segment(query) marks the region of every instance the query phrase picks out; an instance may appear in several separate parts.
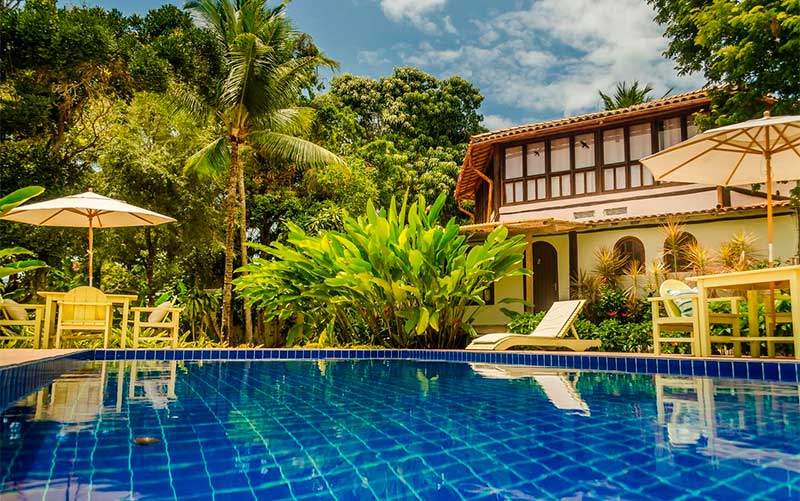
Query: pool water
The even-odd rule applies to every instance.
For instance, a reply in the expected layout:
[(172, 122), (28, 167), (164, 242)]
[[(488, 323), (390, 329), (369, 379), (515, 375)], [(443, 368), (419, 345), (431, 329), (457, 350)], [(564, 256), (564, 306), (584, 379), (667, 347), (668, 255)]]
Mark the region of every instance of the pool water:
[(360, 361), (180, 362), (89, 362), (5, 410), (0, 419), (0, 499), (507, 499), (511, 500), (666, 499), (800, 499), (800, 388), (795, 384), (671, 376), (574, 371), (483, 364), (366, 360)]

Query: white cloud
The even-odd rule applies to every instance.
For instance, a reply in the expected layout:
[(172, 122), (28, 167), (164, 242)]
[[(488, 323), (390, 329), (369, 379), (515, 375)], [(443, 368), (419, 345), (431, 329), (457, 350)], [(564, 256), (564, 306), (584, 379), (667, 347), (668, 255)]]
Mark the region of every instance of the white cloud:
[[(487, 100), (519, 109), (522, 116), (538, 116), (570, 115), (600, 109), (598, 90), (610, 91), (617, 82), (636, 80), (654, 85), (654, 96), (659, 96), (669, 87), (678, 92), (698, 88), (704, 83), (699, 76), (680, 77), (673, 68), (674, 63), (661, 56), (667, 45), (659, 27), (653, 20), (654, 12), (646, 3), (639, 0), (526, 0), (518, 10), (492, 14), (479, 20), (470, 21), (479, 35), (468, 42), (454, 47), (451, 41), (443, 41), (441, 47), (424, 42), (414, 49), (400, 50), (405, 62), (439, 74), (459, 74), (479, 85)], [(427, 5), (425, 12), (441, 7), (445, 2), (406, 0), (395, 0), (396, 3)]]
[(382, 56), (379, 51), (374, 51), (364, 50), (358, 52), (357, 57), (359, 62), (367, 65), (376, 66), (381, 64), (385, 64), (390, 62), (386, 57)]
[[(437, 32), (439, 29), (436, 23), (428, 18), (429, 13), (441, 10), (445, 5), (448, 0), (380, 0), (381, 7), (386, 16), (390, 19), (397, 22), (406, 21), (410, 22), (418, 28), (426, 32), (433, 33)], [(445, 29), (447, 26), (447, 21), (445, 21)]]
[(482, 125), (486, 128), (490, 130), (496, 130), (509, 128), (514, 126), (515, 124), (512, 120), (502, 116), (494, 114), (485, 114)]
[(453, 35), (457, 35), (458, 31), (455, 27), (450, 16), (445, 16), (443, 19), (443, 24), (444, 30), (448, 33)]

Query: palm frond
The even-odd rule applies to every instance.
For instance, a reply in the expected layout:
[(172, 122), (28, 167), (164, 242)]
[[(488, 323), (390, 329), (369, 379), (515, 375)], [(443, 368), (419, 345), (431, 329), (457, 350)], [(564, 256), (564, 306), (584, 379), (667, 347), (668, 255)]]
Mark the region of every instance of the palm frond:
[(201, 178), (215, 177), (225, 172), (230, 163), (230, 152), (229, 147), (225, 138), (219, 138), (204, 147), (188, 158), (184, 165), (184, 173), (194, 175)]
[(268, 73), (267, 68), (270, 64), (270, 56), (273, 52), (272, 48), (265, 45), (252, 33), (238, 35), (228, 52), (229, 68), (229, 73), (225, 80), (221, 99), (224, 106), (229, 109), (239, 109), (241, 114), (245, 110), (250, 114), (257, 114), (265, 109), (270, 101), (269, 97), (271, 86), (258, 81), (258, 77)]
[(157, 99), (161, 101), (166, 110), (171, 114), (184, 113), (199, 121), (203, 121), (207, 119), (213, 111), (211, 107), (200, 99), (198, 95), (183, 84), (173, 83), (165, 94), (159, 96)]
[(346, 162), (338, 156), (324, 148), (312, 142), (286, 134), (270, 131), (257, 131), (250, 134), (248, 143), (266, 157), (304, 165), (313, 165), (336, 164), (346, 166)]
[(308, 107), (291, 107), (277, 110), (258, 120), (258, 129), (272, 131), (294, 136), (302, 136), (308, 134), (311, 128), (316, 113), (315, 109)]

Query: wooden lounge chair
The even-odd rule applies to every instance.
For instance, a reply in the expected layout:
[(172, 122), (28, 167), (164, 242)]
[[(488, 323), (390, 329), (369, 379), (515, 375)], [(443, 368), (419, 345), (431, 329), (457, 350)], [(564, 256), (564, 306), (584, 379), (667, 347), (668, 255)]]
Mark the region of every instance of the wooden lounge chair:
[(21, 340), (26, 341), (30, 340), (34, 349), (38, 349), (40, 346), (42, 327), (42, 322), (45, 305), (41, 304), (19, 304), (12, 300), (0, 298), (0, 341), (11, 340)]
[[(71, 339), (75, 340), (97, 338), (103, 337), (103, 347), (108, 349), (112, 317), (112, 304), (104, 293), (94, 287), (82, 286), (69, 291), (61, 300), (57, 301), (58, 311), (55, 348), (61, 348), (62, 339), (67, 340)], [(64, 334), (71, 332), (77, 334)]]
[[(130, 308), (134, 315), (133, 338), (133, 348), (139, 348), (139, 341), (155, 341), (164, 340), (169, 341), (173, 349), (178, 348), (179, 322), (179, 315), (183, 308), (173, 306), (173, 301), (168, 301), (156, 307), (136, 307)], [(144, 313), (148, 314), (147, 318), (143, 318)]]
[[(697, 314), (698, 303), (696, 290), (681, 281), (669, 279), (663, 282), (659, 290), (660, 297), (650, 297), (652, 312), (654, 353), (660, 356), (662, 343), (689, 343), (691, 350), (691, 354), (697, 356), (700, 352), (699, 332), (700, 328)], [(734, 343), (734, 356), (741, 356), (741, 342), (747, 340), (740, 335), (740, 319), (738, 305), (745, 298), (737, 297), (708, 298), (709, 303), (714, 302), (722, 302), (730, 304), (731, 313), (709, 313), (709, 324), (730, 325), (732, 336), (710, 336), (710, 342), (715, 343)], [(665, 332), (672, 333), (684, 333), (684, 337), (664, 336)], [(666, 316), (661, 315), (662, 305)]]
[[(582, 351), (600, 346), (600, 340), (583, 340), (579, 338), (573, 324), (585, 304), (585, 300), (556, 301), (547, 312), (537, 327), (529, 334), (500, 333), (483, 335), (473, 340), (466, 350), (505, 350), (517, 346), (526, 346), (563, 348), (575, 351)], [(568, 331), (572, 332), (574, 339), (565, 337)]]

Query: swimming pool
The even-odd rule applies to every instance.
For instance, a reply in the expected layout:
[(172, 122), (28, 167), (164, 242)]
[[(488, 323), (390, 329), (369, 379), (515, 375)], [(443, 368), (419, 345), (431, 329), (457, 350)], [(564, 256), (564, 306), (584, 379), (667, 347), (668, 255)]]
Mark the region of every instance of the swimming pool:
[(800, 388), (797, 383), (682, 376), (674, 374), (636, 374), (495, 364), (380, 359), (376, 360), (166, 361), (150, 360), (78, 361), (53, 381), (5, 408), (0, 421), (0, 497), (38, 499), (645, 499), (800, 499)]

